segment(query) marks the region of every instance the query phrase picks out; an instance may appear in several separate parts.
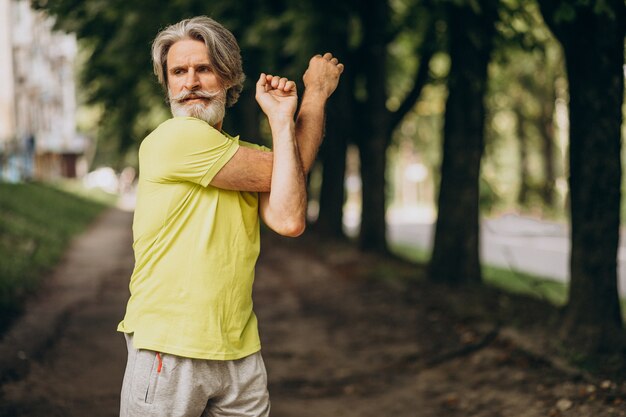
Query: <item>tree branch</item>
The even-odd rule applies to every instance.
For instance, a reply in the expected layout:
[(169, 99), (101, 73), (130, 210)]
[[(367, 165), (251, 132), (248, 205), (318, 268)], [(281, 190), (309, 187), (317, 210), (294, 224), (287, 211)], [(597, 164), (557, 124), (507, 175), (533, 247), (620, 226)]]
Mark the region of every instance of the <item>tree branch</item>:
[(556, 36), (559, 29), (558, 25), (555, 20), (555, 14), (557, 7), (556, 0), (544, 0), (538, 2), (538, 3), (542, 17), (548, 27)]
[(436, 34), (435, 23), (431, 19), (425, 37), (420, 48), (420, 63), (414, 77), (414, 84), (412, 89), (407, 95), (404, 100), (396, 111), (390, 113), (389, 136), (394, 131), (405, 116), (414, 106), (421, 93), (422, 90), (428, 80), (429, 74), (429, 63), (436, 50), (435, 42)]

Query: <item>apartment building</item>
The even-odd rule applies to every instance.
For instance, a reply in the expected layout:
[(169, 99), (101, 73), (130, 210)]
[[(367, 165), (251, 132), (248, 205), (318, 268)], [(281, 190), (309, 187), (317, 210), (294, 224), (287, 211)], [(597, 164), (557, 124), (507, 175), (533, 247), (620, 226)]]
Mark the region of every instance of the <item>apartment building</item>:
[(68, 177), (76, 176), (77, 161), (85, 151), (86, 141), (76, 133), (76, 94), (74, 65), (77, 52), (77, 43), (74, 35), (53, 30), (54, 20), (42, 12), (33, 10), (28, 0), (0, 0), (0, 76), (3, 86), (0, 90), (0, 176), (6, 181), (18, 181), (31, 178), (48, 179), (61, 176)]

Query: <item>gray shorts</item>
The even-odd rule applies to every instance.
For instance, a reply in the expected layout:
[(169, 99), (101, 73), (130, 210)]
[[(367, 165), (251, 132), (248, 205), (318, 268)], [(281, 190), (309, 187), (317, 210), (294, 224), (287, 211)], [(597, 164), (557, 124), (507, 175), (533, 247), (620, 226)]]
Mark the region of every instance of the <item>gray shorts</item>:
[(132, 335), (125, 335), (128, 349), (128, 359), (121, 392), (120, 417), (143, 417), (147, 416), (178, 417), (224, 417), (229, 416), (268, 417), (270, 408), (266, 371), (260, 351), (239, 360), (210, 360), (192, 359), (140, 349), (134, 349), (132, 342)]

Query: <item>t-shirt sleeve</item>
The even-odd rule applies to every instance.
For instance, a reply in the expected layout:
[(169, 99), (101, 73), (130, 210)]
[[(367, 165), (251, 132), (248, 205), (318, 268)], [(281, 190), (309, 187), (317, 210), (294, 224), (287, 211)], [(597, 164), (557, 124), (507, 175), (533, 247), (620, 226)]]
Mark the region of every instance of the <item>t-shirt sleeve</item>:
[(162, 182), (190, 182), (199, 184), (206, 187), (223, 166), (229, 161), (239, 148), (238, 142), (224, 135), (205, 122), (195, 118), (174, 118), (159, 127), (151, 144), (148, 158), (151, 162), (149, 166), (155, 168), (152, 176), (154, 180)]
[(241, 140), (238, 141), (241, 146), (253, 149), (260, 150), (266, 152), (270, 152), (273, 151), (269, 148), (262, 145), (260, 145), (248, 142)]

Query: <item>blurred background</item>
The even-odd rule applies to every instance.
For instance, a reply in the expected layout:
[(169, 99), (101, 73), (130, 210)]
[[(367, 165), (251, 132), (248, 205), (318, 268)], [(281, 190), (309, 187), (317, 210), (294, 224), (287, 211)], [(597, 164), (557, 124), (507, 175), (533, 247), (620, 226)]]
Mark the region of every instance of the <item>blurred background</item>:
[(0, 175), (5, 184), (48, 183), (64, 189), (97, 189), (112, 196), (123, 195), (125, 208), (131, 209), (139, 143), (147, 134), (170, 115), (163, 94), (152, 73), (149, 49), (158, 30), (183, 18), (205, 14), (224, 24), (239, 40), (248, 81), (239, 102), (226, 112), (225, 131), (249, 141), (271, 145), (267, 125), (254, 99), (253, 81), (260, 72), (279, 74), (300, 82), (311, 55), (331, 51), (347, 68), (327, 108), (326, 138), (309, 179), (309, 230), (322, 240), (346, 242), (363, 252), (403, 257), (424, 264), (428, 280), (455, 285), (486, 283), (541, 298), (562, 307), (561, 336), (594, 353), (624, 346), (623, 320), (626, 292), (626, 248), (620, 245), (620, 220), (624, 218), (623, 150), (625, 5), (623, 1), (527, 0), (272, 0), (208, 1), (0, 0)]

